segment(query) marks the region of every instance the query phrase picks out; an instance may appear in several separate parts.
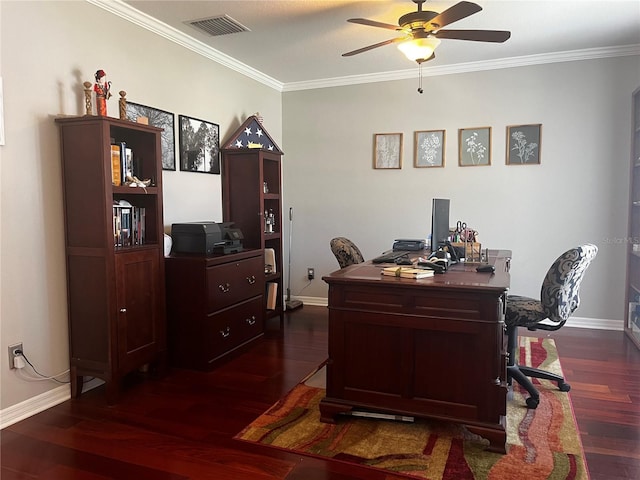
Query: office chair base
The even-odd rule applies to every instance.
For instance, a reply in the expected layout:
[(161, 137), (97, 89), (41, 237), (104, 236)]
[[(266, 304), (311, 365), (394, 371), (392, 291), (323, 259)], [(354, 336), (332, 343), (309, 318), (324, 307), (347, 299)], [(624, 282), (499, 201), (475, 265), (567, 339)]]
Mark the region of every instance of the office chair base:
[(528, 377), (541, 378), (556, 382), (560, 391), (566, 392), (570, 391), (571, 386), (565, 382), (563, 377), (546, 371), (524, 366), (512, 365), (507, 366), (508, 384), (511, 385), (513, 379), (526, 390), (530, 396), (526, 400), (527, 408), (532, 409), (536, 409), (539, 404), (539, 392)]
[(527, 377), (545, 379), (556, 383), (560, 391), (566, 392), (570, 391), (571, 387), (567, 382), (566, 384), (564, 377), (547, 371), (525, 366), (518, 366), (519, 370)]
[(539, 393), (528, 377), (526, 376), (518, 365), (512, 365), (507, 367), (508, 381), (514, 380), (529, 393), (530, 397), (526, 399), (527, 408), (534, 409), (539, 405)]
[(539, 398), (532, 397), (528, 397), (526, 400), (527, 408), (530, 409), (536, 409), (539, 404)]

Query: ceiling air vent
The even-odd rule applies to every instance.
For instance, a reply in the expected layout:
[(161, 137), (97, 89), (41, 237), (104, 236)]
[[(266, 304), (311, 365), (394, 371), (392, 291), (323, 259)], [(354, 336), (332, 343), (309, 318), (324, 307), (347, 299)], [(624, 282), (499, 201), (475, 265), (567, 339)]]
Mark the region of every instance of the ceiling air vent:
[(249, 29), (226, 14), (224, 15), (217, 16), (199, 20), (195, 20), (186, 22), (188, 24), (212, 36), (216, 36), (249, 31)]

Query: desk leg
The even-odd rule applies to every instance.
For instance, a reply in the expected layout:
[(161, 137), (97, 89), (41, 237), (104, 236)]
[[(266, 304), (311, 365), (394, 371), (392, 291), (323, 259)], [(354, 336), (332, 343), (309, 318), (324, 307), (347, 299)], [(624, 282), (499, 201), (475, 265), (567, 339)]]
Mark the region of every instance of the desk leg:
[(506, 429), (506, 421), (505, 417), (501, 417), (500, 426), (494, 427), (486, 427), (466, 425), (467, 429), (471, 432), (479, 435), (489, 440), (490, 444), (487, 451), (503, 454), (506, 454), (506, 442), (507, 438)]

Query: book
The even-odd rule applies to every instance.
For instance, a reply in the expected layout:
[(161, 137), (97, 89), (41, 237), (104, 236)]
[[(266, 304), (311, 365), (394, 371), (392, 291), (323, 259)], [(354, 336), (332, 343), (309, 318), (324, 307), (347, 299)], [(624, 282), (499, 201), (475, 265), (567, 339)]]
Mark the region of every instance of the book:
[(120, 142), (118, 146), (119, 146), (120, 150), (120, 172), (121, 184), (125, 185), (127, 181), (127, 177), (133, 177), (134, 175), (133, 154), (132, 149), (127, 147), (125, 142)]
[(117, 145), (119, 145), (120, 151), (120, 168), (121, 180), (121, 184), (124, 185), (126, 181), (126, 144), (125, 142), (121, 142)]
[(271, 248), (265, 248), (265, 273), (276, 273), (275, 253), (275, 249)]
[(434, 270), (429, 270), (410, 267), (401, 267), (398, 266), (394, 267), (386, 267), (381, 270), (383, 275), (400, 277), (405, 278), (412, 278), (417, 279), (430, 277), (434, 275)]
[(277, 290), (278, 284), (275, 282), (267, 282), (267, 309), (271, 310), (275, 310), (277, 301)]
[(128, 177), (133, 177), (135, 174), (134, 168), (133, 153), (131, 148), (126, 148), (125, 151), (126, 167), (125, 174), (125, 178)]
[(111, 145), (111, 162), (112, 184), (115, 186), (120, 186), (122, 182), (121, 172), (120, 165), (120, 145)]

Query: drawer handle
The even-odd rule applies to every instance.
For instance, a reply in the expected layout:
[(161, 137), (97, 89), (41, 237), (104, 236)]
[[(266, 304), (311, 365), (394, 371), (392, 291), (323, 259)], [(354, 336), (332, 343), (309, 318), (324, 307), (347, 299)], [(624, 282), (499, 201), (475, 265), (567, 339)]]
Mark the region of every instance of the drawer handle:
[(219, 284), (219, 290), (223, 293), (228, 293), (230, 290), (230, 284), (228, 283), (223, 284)]
[(126, 308), (122, 308), (118, 311), (120, 311), (120, 313), (126, 313), (127, 309)]
[(220, 330), (220, 335), (221, 333), (222, 338), (226, 338), (229, 337), (230, 333), (230, 327), (228, 327), (224, 330)]
[(247, 280), (250, 285), (252, 285), (256, 283), (256, 277), (253, 275), (249, 276), (251, 277), (246, 277)]
[(255, 316), (250, 317), (252, 318), (247, 318), (246, 321), (250, 326), (253, 326), (256, 322)]

